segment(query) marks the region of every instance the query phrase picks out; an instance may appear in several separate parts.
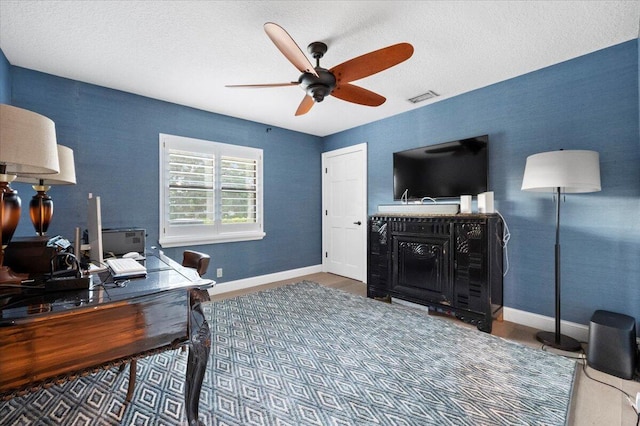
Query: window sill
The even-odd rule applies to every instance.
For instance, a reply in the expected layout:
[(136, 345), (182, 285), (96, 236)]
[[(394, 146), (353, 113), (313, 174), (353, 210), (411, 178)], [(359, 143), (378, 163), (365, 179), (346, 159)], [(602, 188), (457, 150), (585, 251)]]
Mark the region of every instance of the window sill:
[(164, 248), (186, 246), (211, 244), (235, 242), (258, 240), (262, 240), (267, 233), (261, 232), (239, 232), (237, 233), (230, 233), (211, 236), (183, 236), (165, 237), (159, 239), (159, 244)]

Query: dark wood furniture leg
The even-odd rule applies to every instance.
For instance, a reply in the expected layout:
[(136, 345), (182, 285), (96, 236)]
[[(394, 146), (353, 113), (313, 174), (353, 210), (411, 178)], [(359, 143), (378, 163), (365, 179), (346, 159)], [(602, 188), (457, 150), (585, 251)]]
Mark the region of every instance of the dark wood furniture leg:
[(199, 400), (201, 388), (205, 374), (210, 351), (211, 341), (210, 329), (202, 310), (202, 302), (206, 302), (211, 301), (207, 290), (193, 289), (190, 293), (191, 312), (190, 317), (190, 338), (185, 387), (185, 406), (189, 426), (204, 425), (198, 418)]
[(126, 403), (128, 403), (132, 400), (133, 393), (135, 386), (137, 366), (137, 362), (136, 360), (132, 360), (130, 364), (129, 374), (130, 374), (127, 392), (126, 399), (125, 398)]

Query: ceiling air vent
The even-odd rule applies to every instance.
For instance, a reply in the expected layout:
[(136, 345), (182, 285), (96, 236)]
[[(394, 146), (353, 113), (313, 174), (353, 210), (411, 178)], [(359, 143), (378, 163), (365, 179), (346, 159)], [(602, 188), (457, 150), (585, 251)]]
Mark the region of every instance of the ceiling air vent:
[(412, 98), (408, 99), (411, 102), (415, 104), (435, 97), (439, 96), (438, 94), (431, 90)]

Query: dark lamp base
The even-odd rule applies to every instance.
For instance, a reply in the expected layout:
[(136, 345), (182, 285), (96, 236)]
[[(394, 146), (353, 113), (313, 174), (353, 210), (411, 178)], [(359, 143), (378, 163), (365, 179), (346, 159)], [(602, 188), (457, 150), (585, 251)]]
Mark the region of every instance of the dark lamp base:
[(583, 349), (578, 341), (568, 336), (560, 334), (559, 341), (556, 341), (556, 334), (553, 332), (541, 332), (536, 333), (536, 339), (542, 343), (553, 348), (562, 350), (575, 352)]

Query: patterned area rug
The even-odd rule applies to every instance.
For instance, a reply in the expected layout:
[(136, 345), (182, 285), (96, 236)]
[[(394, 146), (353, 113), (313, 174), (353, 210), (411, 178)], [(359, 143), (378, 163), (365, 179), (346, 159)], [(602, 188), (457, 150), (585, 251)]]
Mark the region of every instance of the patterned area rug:
[[(207, 425), (502, 425), (564, 425), (568, 414), (576, 363), (569, 359), (507, 341), (404, 306), (385, 304), (306, 281), (284, 287), (208, 304), (207, 311), (213, 335), (211, 356), (201, 395), (200, 418)], [(138, 361), (138, 378), (132, 405), (124, 406), (128, 375), (110, 370), (0, 404), (0, 424), (23, 425), (169, 425), (186, 424), (182, 397), (187, 355), (174, 351)]]

